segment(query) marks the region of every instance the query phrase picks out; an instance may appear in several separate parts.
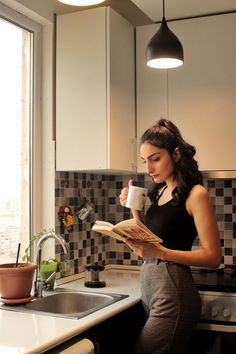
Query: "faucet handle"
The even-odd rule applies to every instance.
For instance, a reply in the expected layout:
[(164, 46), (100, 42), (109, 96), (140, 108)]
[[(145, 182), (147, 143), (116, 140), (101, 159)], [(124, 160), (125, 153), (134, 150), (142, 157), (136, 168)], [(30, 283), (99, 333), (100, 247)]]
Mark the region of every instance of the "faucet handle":
[(43, 282), (48, 283), (56, 276), (56, 271), (53, 271), (48, 278)]

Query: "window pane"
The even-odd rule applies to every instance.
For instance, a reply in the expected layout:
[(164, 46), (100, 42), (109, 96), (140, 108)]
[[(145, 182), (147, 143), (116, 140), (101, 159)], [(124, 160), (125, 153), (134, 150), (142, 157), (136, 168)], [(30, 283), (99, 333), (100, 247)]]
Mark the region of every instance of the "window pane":
[(29, 203), (30, 189), (30, 109), (30, 51), (31, 33), (0, 18), (0, 46), (1, 50), (0, 61), (0, 95), (1, 99), (0, 110), (1, 129), (0, 130), (0, 157), (1, 161), (0, 186), (0, 263), (15, 261), (18, 243), (21, 242), (21, 250), (24, 250), (29, 240), (30, 207)]

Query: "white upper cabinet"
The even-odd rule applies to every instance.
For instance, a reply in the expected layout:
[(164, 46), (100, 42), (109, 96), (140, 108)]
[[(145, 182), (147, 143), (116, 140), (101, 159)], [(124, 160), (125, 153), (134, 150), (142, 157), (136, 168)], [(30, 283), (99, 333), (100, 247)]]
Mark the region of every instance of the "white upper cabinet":
[[(183, 66), (175, 69), (161, 70), (148, 68), (145, 64), (145, 50), (148, 42), (160, 25), (150, 25), (137, 28), (137, 139), (150, 126), (162, 117), (172, 120), (180, 129), (185, 139), (197, 148), (196, 158), (202, 171), (231, 170), (236, 170), (236, 47), (234, 37), (236, 30), (236, 14), (221, 15), (170, 22), (169, 26), (181, 41), (184, 48), (185, 61)], [(139, 172), (144, 171), (140, 161), (137, 168)]]
[(64, 171), (88, 170), (95, 171), (109, 170), (136, 171), (135, 118), (135, 107), (134, 30), (133, 26), (113, 10), (108, 7), (102, 7), (93, 9), (57, 16), (57, 49), (56, 104), (56, 169)]

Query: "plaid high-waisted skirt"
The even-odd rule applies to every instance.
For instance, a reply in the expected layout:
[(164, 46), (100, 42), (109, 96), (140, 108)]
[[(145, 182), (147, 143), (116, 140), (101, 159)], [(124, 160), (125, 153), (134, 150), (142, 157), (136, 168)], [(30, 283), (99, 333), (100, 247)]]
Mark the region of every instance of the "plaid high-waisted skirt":
[(189, 340), (199, 320), (201, 309), (201, 300), (197, 289), (192, 277), (190, 267), (171, 262), (162, 261), (153, 263), (143, 264), (141, 268), (141, 281), (142, 301), (145, 312), (145, 323), (133, 353), (138, 354), (184, 354)]

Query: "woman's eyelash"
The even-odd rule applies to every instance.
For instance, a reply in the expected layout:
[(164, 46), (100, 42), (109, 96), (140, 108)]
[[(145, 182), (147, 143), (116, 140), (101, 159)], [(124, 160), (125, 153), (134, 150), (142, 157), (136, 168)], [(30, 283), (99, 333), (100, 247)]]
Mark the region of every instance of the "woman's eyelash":
[[(156, 158), (151, 158), (150, 161), (155, 162), (159, 161), (161, 159), (158, 157)], [(141, 163), (146, 164), (146, 161), (144, 160), (141, 161), (143, 162)]]

